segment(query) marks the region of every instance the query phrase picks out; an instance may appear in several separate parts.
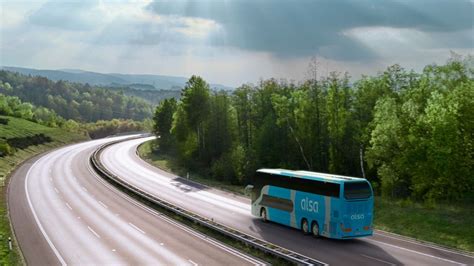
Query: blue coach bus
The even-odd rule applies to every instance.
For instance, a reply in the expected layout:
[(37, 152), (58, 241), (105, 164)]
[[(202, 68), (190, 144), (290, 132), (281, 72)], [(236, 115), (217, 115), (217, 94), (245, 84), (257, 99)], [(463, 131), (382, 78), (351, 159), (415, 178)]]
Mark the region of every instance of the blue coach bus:
[(370, 183), (366, 179), (304, 171), (294, 171), (282, 169), (258, 169), (245, 191), (251, 195), (252, 204), (251, 209), (253, 215), (260, 217), (265, 221), (270, 221), (300, 229), (306, 234), (339, 239), (347, 239), (372, 235), (373, 231), (372, 227), (374, 198)]

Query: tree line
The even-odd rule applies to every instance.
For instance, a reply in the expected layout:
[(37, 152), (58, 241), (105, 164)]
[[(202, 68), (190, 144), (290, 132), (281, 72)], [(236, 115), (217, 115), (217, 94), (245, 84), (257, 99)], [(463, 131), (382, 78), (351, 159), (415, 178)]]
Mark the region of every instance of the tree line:
[(198, 76), (192, 76), (182, 91), (180, 100), (170, 99), (164, 100), (157, 106), (154, 116), (154, 132), (158, 137), (158, 152), (174, 154), (182, 165), (206, 175), (235, 184), (245, 184), (255, 170), (262, 167), (300, 169), (362, 177), (369, 179), (378, 194), (394, 197), (411, 197), (424, 200), (449, 200), (472, 199), (474, 186), (473, 158), (474, 152), (474, 70), (472, 57), (461, 58), (455, 56), (443, 65), (428, 65), (419, 73), (408, 71), (397, 65), (390, 66), (385, 71), (374, 76), (366, 76), (352, 83), (348, 74), (332, 73), (325, 77), (318, 77), (317, 64), (312, 64), (309, 70), (310, 76), (306, 81), (298, 83), (272, 79), (261, 81), (258, 85), (244, 84), (231, 93), (211, 91), (208, 83)]
[(37, 76), (28, 76), (13, 72), (2, 70), (0, 72), (0, 93), (10, 96), (15, 96), (21, 99), (22, 101), (31, 103), (37, 106), (54, 110), (57, 114), (66, 119), (71, 119), (82, 122), (94, 122), (99, 120), (124, 119), (143, 120), (152, 116), (153, 108), (151, 104), (142, 99), (136, 97), (126, 96), (123, 91), (112, 90), (99, 87), (94, 87), (87, 84), (74, 83), (63, 81), (59, 81), (55, 82), (43, 77)]
[[(151, 129), (151, 120), (149, 119), (142, 121), (136, 121), (128, 119), (99, 120), (95, 122), (83, 123), (70, 119), (67, 120), (59, 115), (53, 110), (43, 107), (38, 107), (30, 103), (21, 101), (18, 97), (4, 95), (0, 93), (0, 115), (9, 116), (20, 118), (46, 126), (56, 128), (61, 128), (71, 132), (81, 132), (93, 139), (100, 138), (119, 133), (137, 131), (143, 131)], [(8, 124), (8, 118), (0, 118), (0, 127)], [(9, 140), (4, 140), (0, 135), (0, 144), (1, 144)]]

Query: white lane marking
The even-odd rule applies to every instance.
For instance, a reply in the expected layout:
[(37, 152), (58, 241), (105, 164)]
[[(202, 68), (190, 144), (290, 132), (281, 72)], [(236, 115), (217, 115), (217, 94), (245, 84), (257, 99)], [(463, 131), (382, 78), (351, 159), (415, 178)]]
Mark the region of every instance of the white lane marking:
[(28, 181), (30, 174), (31, 169), (35, 167), (35, 166), (39, 161), (38, 159), (29, 169), (26, 175), (25, 182), (25, 192), (29, 206), (33, 214), (35, 220), (41, 232), (61, 264), (62, 265), (67, 265), (65, 261), (62, 257), (57, 249), (54, 245), (51, 240), (46, 233), (33, 207), (28, 191)]
[(392, 263), (391, 263), (387, 261), (383, 260), (373, 257), (363, 254), (360, 254), (361, 256), (374, 260), (390, 265), (397, 265)]
[(190, 259), (187, 260), (193, 265), (196, 266), (197, 266), (199, 265)]
[(84, 187), (81, 188), (86, 192), (88, 192), (88, 190)]
[(116, 249), (112, 249), (113, 252), (116, 252)]
[(444, 248), (430, 243), (427, 243), (419, 242), (413, 239), (409, 239), (404, 236), (399, 236), (396, 234), (389, 232), (381, 230), (380, 231), (384, 233), (382, 233), (374, 232), (374, 234), (384, 237), (391, 238), (396, 240), (403, 241), (421, 246), (431, 248), (450, 253), (467, 257), (472, 258), (474, 258), (474, 256), (473, 256)]
[(394, 245), (379, 241), (371, 239), (367, 239), (365, 240), (375, 242), (377, 243), (395, 248), (397, 248), (406, 251), (421, 255), (436, 259), (448, 262), (454, 264), (461, 265), (465, 265), (465, 264), (447, 259), (439, 257), (424, 253), (401, 247), (396, 245)]
[[(131, 199), (127, 196), (121, 193), (117, 193), (117, 189), (97, 176), (96, 172), (89, 166), (87, 168), (92, 175), (101, 183), (106, 187), (115, 192), (119, 196), (126, 200), (132, 204), (148, 212), (156, 217), (161, 219), (180, 228), (185, 231), (215, 246), (220, 248), (225, 251), (233, 255), (243, 259), (255, 265), (266, 265), (266, 264), (252, 257), (224, 245), (206, 236), (196, 232), (165, 216), (158, 212)], [(164, 243), (160, 243), (161, 246), (164, 246)], [(323, 263), (324, 266), (329, 264)], [(116, 215), (119, 216), (118, 212)]]
[(50, 182), (52, 182), (53, 181), (51, 177), (49, 177)]
[(59, 194), (59, 192), (57, 188), (55, 186), (54, 189), (57, 194)]
[(66, 201), (65, 205), (71, 210), (72, 210), (72, 208)]
[(78, 215), (77, 219), (81, 219)]
[(100, 237), (91, 227), (87, 226), (90, 231), (98, 238), (100, 238)]
[(98, 199), (98, 203), (102, 205), (104, 208), (108, 209), (108, 206), (104, 204), (104, 203), (99, 200)]
[(143, 234), (145, 234), (145, 232), (133, 224), (129, 222), (128, 224), (135, 229)]

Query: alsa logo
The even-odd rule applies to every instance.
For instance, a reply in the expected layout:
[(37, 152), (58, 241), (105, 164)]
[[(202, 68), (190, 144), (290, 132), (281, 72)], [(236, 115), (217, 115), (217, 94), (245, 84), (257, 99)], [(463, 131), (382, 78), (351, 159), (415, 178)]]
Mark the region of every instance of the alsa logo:
[(359, 220), (364, 219), (364, 214), (355, 214), (351, 215), (351, 220)]
[(311, 200), (307, 198), (305, 198), (301, 200), (301, 209), (304, 211), (313, 212), (318, 213), (319, 207), (319, 203), (316, 201)]

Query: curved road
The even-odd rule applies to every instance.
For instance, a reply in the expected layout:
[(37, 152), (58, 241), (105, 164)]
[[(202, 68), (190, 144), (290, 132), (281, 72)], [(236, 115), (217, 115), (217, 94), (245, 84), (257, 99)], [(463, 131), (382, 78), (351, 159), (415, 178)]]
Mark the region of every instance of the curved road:
[(8, 196), (10, 216), (17, 239), (28, 265), (84, 264), (117, 264), (216, 265), (230, 264), (235, 265), (256, 264), (260, 262), (169, 219), (135, 201), (110, 185), (95, 174), (89, 164), (89, 156), (101, 144), (123, 138), (117, 137), (71, 145), (32, 159), (21, 166), (14, 174), (9, 185)]
[(474, 264), (474, 257), (438, 247), (403, 238), (388, 233), (377, 231), (374, 236), (362, 239), (346, 240), (341, 241), (322, 238), (316, 239), (303, 235), (294, 229), (271, 223), (264, 223), (250, 214), (250, 203), (248, 199), (193, 183), (151, 166), (137, 156), (136, 151), (138, 145), (153, 138), (143, 138), (123, 142), (110, 146), (101, 153), (101, 160), (105, 167), (130, 184), (186, 209), (206, 217), (212, 218), (216, 221), (233, 228), (330, 264), (341, 265), (398, 265), (402, 264), (411, 265), (453, 265)]

